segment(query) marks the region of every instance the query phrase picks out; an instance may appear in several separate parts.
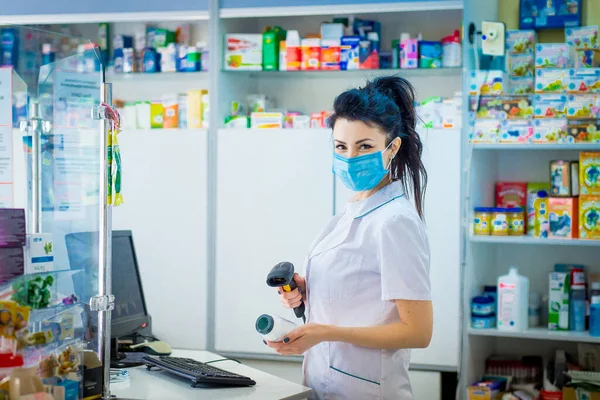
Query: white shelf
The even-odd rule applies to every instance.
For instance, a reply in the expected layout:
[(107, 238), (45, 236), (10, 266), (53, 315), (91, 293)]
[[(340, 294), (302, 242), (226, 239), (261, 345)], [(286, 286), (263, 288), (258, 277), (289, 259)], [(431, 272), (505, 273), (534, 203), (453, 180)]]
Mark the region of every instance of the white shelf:
[(247, 18), (270, 17), (298, 16), (319, 15), (343, 15), (373, 13), (408, 12), (421, 11), (430, 11), (463, 10), (463, 2), (459, 0), (442, 0), (440, 1), (411, 1), (391, 3), (383, 3), (361, 4), (353, 5), (349, 4), (314, 6), (263, 7), (233, 8), (220, 10), (220, 18)]
[(345, 78), (372, 77), (397, 75), (408, 77), (450, 76), (460, 77), (462, 73), (462, 68), (440, 68), (436, 69), (422, 68), (414, 69), (377, 69), (345, 70), (334, 71), (326, 70), (298, 71), (257, 71), (235, 70), (223, 70), (223, 72), (228, 74), (245, 75), (252, 77), (300, 78), (308, 77), (313, 78)]
[(12, 15), (0, 17), (0, 25), (8, 24), (15, 25), (56, 24), (70, 24), (89, 23), (112, 22), (141, 22), (164, 21), (203, 21), (209, 18), (208, 11), (198, 10), (196, 11), (173, 11), (151, 12), (97, 13), (50, 14)]
[(172, 81), (182, 82), (204, 80), (208, 79), (209, 75), (208, 72), (201, 71), (195, 72), (169, 72), (147, 73), (115, 73), (109, 69), (106, 73), (106, 80), (109, 82), (119, 82), (123, 81), (136, 82), (146, 82), (150, 81), (154, 82), (161, 81), (174, 82)]
[(491, 144), (485, 143), (477, 144), (478, 143), (472, 145), (473, 150), (496, 150), (500, 151), (505, 150), (600, 150), (600, 143), (585, 143), (563, 144)]
[(502, 244), (529, 245), (554, 246), (581, 246), (600, 247), (600, 240), (565, 239), (541, 238), (537, 238), (526, 236), (479, 236), (473, 235), (468, 239), (473, 243)]
[(596, 337), (590, 336), (588, 331), (583, 332), (567, 331), (554, 331), (543, 327), (539, 328), (531, 328), (525, 331), (518, 332), (506, 331), (500, 331), (497, 329), (478, 329), (468, 328), (468, 334), (472, 336), (504, 337), (509, 338), (530, 339), (539, 340), (560, 341), (571, 342), (594, 343), (600, 343), (600, 337)]

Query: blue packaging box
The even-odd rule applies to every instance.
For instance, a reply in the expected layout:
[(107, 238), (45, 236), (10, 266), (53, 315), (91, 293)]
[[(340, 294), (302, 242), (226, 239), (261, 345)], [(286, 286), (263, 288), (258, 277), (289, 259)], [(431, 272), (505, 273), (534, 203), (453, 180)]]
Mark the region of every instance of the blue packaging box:
[(431, 41), (420, 41), (418, 46), (419, 50), (419, 68), (438, 68), (442, 67), (442, 46), (441, 42)]
[(11, 66), (17, 69), (18, 65), (18, 33), (16, 29), (12, 28), (6, 28), (1, 30), (0, 31), (0, 66)]
[(342, 70), (355, 70), (359, 69), (359, 47), (361, 39), (359, 36), (343, 36), (341, 39), (340, 68)]

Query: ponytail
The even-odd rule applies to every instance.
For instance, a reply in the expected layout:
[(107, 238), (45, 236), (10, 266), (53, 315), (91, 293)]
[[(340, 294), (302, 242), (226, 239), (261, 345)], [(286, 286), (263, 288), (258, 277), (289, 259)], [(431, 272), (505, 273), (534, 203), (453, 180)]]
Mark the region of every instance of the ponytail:
[(417, 116), (415, 105), (415, 91), (413, 86), (405, 79), (399, 76), (389, 76), (375, 79), (362, 88), (348, 90), (337, 97), (334, 102), (334, 113), (328, 120), (329, 127), (333, 128), (337, 119), (341, 118), (353, 121), (360, 121), (370, 126), (375, 126), (383, 130), (387, 135), (386, 146), (398, 137), (403, 140), (400, 148), (391, 161), (390, 172), (392, 181), (400, 180), (407, 195), (412, 192), (418, 214), (422, 219), (424, 215), (424, 200), (427, 183), (427, 173), (422, 160), (423, 144), (416, 130)]

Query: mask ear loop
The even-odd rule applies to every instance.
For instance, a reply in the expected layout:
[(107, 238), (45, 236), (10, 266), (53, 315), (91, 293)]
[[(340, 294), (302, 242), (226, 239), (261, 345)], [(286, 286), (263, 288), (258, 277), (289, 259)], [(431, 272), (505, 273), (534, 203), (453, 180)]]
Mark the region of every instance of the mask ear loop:
[[(388, 173), (390, 181), (391, 182), (393, 177), (392, 175), (391, 164), (396, 155), (397, 154), (393, 154), (389, 161), (389, 162), (386, 168), (388, 171)], [(384, 150), (384, 151), (388, 149), (391, 146), (395, 139), (390, 142), (390, 143)]]

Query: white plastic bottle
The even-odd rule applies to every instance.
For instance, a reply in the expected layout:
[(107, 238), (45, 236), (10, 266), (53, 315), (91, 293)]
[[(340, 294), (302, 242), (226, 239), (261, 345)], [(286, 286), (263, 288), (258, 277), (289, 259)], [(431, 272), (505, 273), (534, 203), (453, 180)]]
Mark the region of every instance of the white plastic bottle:
[(529, 281), (526, 277), (519, 275), (516, 267), (511, 267), (508, 274), (498, 278), (498, 285), (497, 294), (498, 298), (497, 323), (498, 330), (515, 331), (520, 331), (528, 329), (528, 314), (529, 292)]
[(264, 314), (257, 318), (257, 320), (255, 325), (257, 332), (263, 336), (265, 340), (272, 342), (281, 342), (287, 335), (298, 327), (295, 323), (276, 315)]

